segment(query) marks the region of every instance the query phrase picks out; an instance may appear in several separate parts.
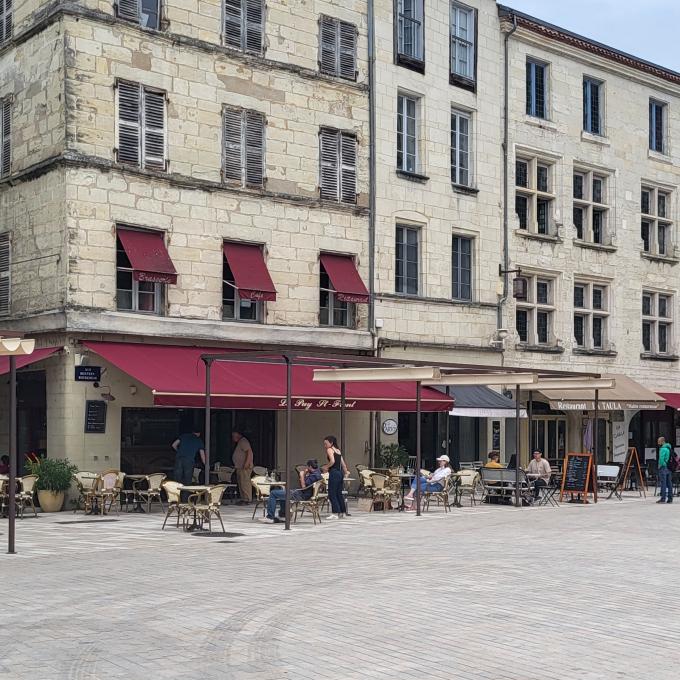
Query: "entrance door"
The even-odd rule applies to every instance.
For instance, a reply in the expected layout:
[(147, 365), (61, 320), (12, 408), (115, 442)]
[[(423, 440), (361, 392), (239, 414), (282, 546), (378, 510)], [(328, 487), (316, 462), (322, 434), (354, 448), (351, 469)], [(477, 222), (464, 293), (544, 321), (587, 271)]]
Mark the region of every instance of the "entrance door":
[(558, 462), (563, 460), (566, 452), (566, 442), (567, 422), (565, 417), (538, 416), (534, 418), (533, 422), (532, 443), (532, 451), (537, 450), (542, 452), (544, 457), (553, 465)]

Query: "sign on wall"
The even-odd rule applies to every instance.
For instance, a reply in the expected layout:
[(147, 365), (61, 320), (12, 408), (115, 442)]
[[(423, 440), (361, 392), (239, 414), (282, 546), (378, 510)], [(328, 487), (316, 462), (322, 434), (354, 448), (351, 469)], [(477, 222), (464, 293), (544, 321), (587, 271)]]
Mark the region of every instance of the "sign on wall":
[(97, 382), (101, 380), (101, 367), (97, 366), (75, 366), (75, 381), (93, 382)]
[(396, 420), (392, 419), (386, 419), (382, 424), (382, 430), (384, 434), (389, 435), (395, 435), (398, 429), (398, 424)]
[(85, 433), (93, 433), (104, 434), (106, 430), (107, 405), (106, 401), (100, 400), (86, 400), (85, 425)]

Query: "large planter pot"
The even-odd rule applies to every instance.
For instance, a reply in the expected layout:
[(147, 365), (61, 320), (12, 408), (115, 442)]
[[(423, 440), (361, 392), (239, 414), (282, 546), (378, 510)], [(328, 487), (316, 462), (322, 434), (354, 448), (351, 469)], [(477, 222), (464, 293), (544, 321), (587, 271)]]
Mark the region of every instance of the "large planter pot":
[(44, 490), (39, 490), (37, 493), (40, 506), (43, 512), (57, 512), (61, 511), (64, 501), (65, 495), (64, 491), (56, 492)]

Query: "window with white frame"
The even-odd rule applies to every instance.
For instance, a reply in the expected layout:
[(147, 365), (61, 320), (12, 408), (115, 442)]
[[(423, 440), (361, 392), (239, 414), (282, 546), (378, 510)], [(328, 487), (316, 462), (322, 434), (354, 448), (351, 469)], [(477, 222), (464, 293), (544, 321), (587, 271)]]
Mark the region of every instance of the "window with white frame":
[[(143, 27), (159, 30), (160, 26), (160, 8), (161, 0), (117, 0), (116, 5), (117, 16), (126, 20), (133, 21)], [(2, 4), (2, 0), (0, 0), (0, 5)], [(5, 0), (6, 2), (12, 0)]]
[(667, 103), (666, 104), (650, 98), (649, 105), (649, 149), (656, 152), (663, 154), (667, 153), (666, 148)]
[(404, 63), (404, 57), (407, 62), (424, 62), (424, 0), (397, 0), (397, 62)]
[(264, 303), (261, 301), (241, 298), (238, 291), (233, 273), (226, 258), (223, 258), (223, 277), (222, 300), (222, 316), (223, 320), (228, 320), (248, 322), (261, 322), (263, 318), (263, 311)]
[(265, 154), (265, 131), (266, 123), (264, 114), (257, 111), (229, 107), (225, 107), (223, 111), (223, 143), (224, 147), (223, 156), (224, 161), (223, 170), (224, 181), (237, 183), (241, 186), (248, 187), (261, 187), (264, 182)]
[(464, 186), (472, 186), (471, 158), (471, 114), (455, 110), (451, 111), (451, 179), (453, 184)]
[(225, 46), (234, 48), (247, 53), (262, 54), (264, 47), (263, 38), (264, 34), (265, 6), (264, 0), (224, 0), (224, 9), (223, 13), (224, 21), (223, 41)]
[(340, 300), (334, 289), (328, 274), (322, 263), (320, 269), (320, 309), (319, 322), (321, 326), (325, 326), (351, 328), (355, 326), (356, 304)]
[(457, 300), (472, 301), (472, 293), (473, 239), (468, 237), (454, 235), (452, 242), (452, 297)]
[(609, 216), (608, 185), (610, 176), (595, 171), (576, 168), (573, 174), (573, 223), (576, 230), (577, 239), (596, 244), (608, 244), (611, 240), (608, 228)]
[(531, 59), (527, 59), (526, 66), (526, 112), (529, 116), (546, 119), (548, 111), (547, 109), (548, 65), (544, 63)]
[(452, 76), (456, 76), (465, 80), (474, 81), (475, 77), (475, 10), (457, 2), (452, 2), (450, 12), (451, 25), (450, 30), (450, 56), (451, 62), (450, 67)]
[(9, 232), (0, 233), (0, 315), (9, 315), (11, 307), (11, 237)]
[(577, 281), (574, 285), (573, 301), (574, 307), (574, 316), (573, 335), (576, 346), (581, 349), (598, 350), (606, 349), (608, 345), (608, 325), (610, 304), (609, 299), (609, 286), (604, 284), (582, 281)]
[(339, 77), (350, 80), (356, 80), (357, 29), (355, 25), (335, 18), (322, 15), (319, 20), (319, 66), (322, 73)]
[(516, 300), (516, 329), (520, 342), (531, 346), (538, 345), (548, 346), (555, 344), (553, 327), (555, 310), (555, 280), (541, 275), (528, 275), (527, 300)]
[(395, 273), (395, 291), (402, 294), (415, 295), (419, 294), (419, 240), (420, 236), (418, 228), (406, 225), (396, 225), (396, 250)]
[(651, 185), (643, 185), (641, 189), (641, 237), (643, 245), (643, 252), (662, 257), (672, 257), (674, 253), (674, 245), (673, 222), (671, 218), (671, 192)]
[(165, 284), (145, 281), (139, 281), (135, 279), (133, 269), (127, 254), (119, 238), (116, 238), (116, 291), (117, 310), (130, 311), (151, 314), (161, 314), (162, 309)]
[(13, 34), (13, 0), (0, 0), (0, 45), (10, 40)]
[(404, 94), (399, 94), (397, 104), (397, 168), (403, 172), (418, 173), (419, 161), (418, 156), (419, 112), (420, 100), (416, 97)]
[(12, 107), (10, 99), (0, 100), (0, 178), (9, 175), (11, 170), (11, 148), (12, 144), (11, 140), (12, 132)]
[(642, 296), (642, 346), (644, 354), (663, 355), (672, 353), (672, 333), (674, 297), (670, 294), (652, 291), (643, 291)]
[(515, 166), (515, 209), (519, 222), (519, 228), (526, 231), (542, 235), (552, 235), (554, 231), (553, 211), (555, 198), (553, 176), (554, 168), (553, 164), (540, 158), (524, 156), (517, 158)]
[(602, 114), (602, 98), (603, 82), (584, 76), (583, 83), (583, 130), (594, 135), (603, 135)]
[(356, 149), (357, 141), (355, 134), (344, 132), (330, 128), (321, 128), (319, 133), (320, 145), (320, 198), (345, 203), (356, 203), (357, 153)]

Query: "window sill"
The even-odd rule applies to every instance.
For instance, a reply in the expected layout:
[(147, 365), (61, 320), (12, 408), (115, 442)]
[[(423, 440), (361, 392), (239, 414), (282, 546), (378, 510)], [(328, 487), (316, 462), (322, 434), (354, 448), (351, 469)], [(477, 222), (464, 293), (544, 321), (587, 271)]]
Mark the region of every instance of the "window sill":
[(395, 59), (395, 63), (408, 69), (423, 74), (425, 73), (425, 62), (421, 60), (413, 58), (403, 54), (397, 53)]
[(575, 238), (573, 241), (574, 245), (578, 247), (611, 253), (617, 251), (617, 246), (601, 244), (585, 241), (581, 239)]
[(396, 169), (396, 174), (400, 177), (407, 180), (420, 183), (424, 183), (428, 182), (430, 178), (427, 176), (398, 169)]
[(383, 300), (396, 300), (405, 302), (437, 304), (475, 308), (484, 308), (497, 309), (497, 303), (489, 303), (472, 300), (459, 300), (447, 298), (438, 298), (401, 293), (377, 293), (375, 298)]
[(646, 353), (644, 352), (640, 354), (640, 359), (653, 361), (666, 362), (674, 362), (680, 360), (680, 356), (673, 354), (658, 354)]
[(562, 347), (557, 345), (531, 345), (519, 342), (516, 346), (517, 351), (551, 354), (562, 354), (566, 350)]
[(259, 320), (235, 319), (231, 318), (222, 318), (223, 323), (243, 324), (254, 325), (260, 325), (264, 323), (263, 321)]
[(672, 165), (672, 160), (669, 154), (663, 153), (658, 152), (648, 149), (648, 157), (649, 159), (657, 161), (661, 163)]
[(540, 234), (523, 229), (515, 229), (514, 232), (517, 236), (528, 239), (541, 241), (551, 243), (561, 243), (564, 241), (558, 236), (546, 234)]
[(449, 81), (450, 85), (458, 87), (469, 91), (476, 94), (476, 80), (467, 78), (454, 73), (450, 73)]
[(585, 348), (577, 347), (572, 350), (572, 354), (582, 356), (614, 357), (615, 357), (619, 354), (613, 350), (595, 349), (591, 349)]
[(547, 119), (531, 116), (525, 113), (525, 123), (535, 127), (550, 131), (557, 131), (557, 125), (553, 122)]
[(474, 187), (452, 183), (452, 188), (454, 192), (467, 195), (477, 195), (480, 190)]
[(582, 130), (581, 135), (581, 140), (587, 142), (597, 144), (603, 146), (610, 146), (611, 144), (610, 140), (605, 136), (592, 133)]
[(646, 259), (650, 261), (673, 265), (680, 263), (680, 258), (659, 255), (642, 251), (640, 254), (641, 258)]

